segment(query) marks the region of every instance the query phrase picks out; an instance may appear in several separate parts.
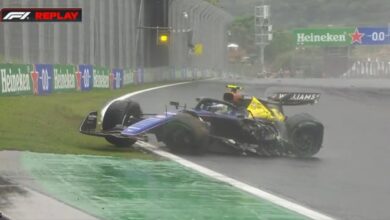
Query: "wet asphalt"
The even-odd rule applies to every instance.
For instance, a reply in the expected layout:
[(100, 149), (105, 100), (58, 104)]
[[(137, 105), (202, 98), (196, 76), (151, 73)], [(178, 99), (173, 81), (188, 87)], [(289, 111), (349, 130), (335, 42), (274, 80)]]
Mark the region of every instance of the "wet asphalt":
[[(286, 85), (308, 91), (320, 91), (322, 95), (319, 103), (314, 105), (285, 108), (287, 115), (303, 112), (308, 112), (325, 124), (325, 134), (323, 148), (315, 157), (308, 159), (280, 158), (256, 158), (252, 157), (219, 155), (189, 156), (184, 157), (199, 164), (251, 185), (257, 187), (329, 215), (338, 219), (365, 220), (385, 220), (390, 219), (390, 176), (388, 170), (390, 166), (390, 83), (378, 80), (379, 84), (374, 81), (362, 82), (332, 80), (328, 81), (314, 80), (312, 84), (309, 79), (301, 84), (297, 81), (281, 80), (272, 80), (273, 87)], [(208, 97), (221, 98), (226, 82), (241, 82), (245, 93), (260, 96), (271, 86), (261, 80), (228, 80), (224, 82), (207, 81), (166, 88), (137, 95), (134, 99), (140, 103), (145, 113), (164, 112), (165, 104), (171, 101), (178, 101), (189, 106), (194, 106), (196, 97)], [(314, 88), (305, 89), (299, 85)]]

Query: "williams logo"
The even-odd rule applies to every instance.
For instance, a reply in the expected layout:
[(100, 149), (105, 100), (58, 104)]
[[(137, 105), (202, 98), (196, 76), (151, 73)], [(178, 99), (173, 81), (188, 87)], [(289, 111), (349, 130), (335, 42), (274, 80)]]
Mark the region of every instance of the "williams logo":
[(82, 8), (3, 8), (1, 10), (1, 14), (0, 18), (2, 22), (82, 22)]

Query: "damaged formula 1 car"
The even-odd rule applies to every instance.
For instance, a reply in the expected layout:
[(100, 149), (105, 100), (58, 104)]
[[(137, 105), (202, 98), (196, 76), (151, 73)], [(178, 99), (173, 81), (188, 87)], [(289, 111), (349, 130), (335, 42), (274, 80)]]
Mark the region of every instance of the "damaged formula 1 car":
[(97, 130), (97, 112), (90, 112), (80, 127), (80, 132), (84, 134), (103, 137), (109, 142), (117, 146), (131, 146), (138, 140), (144, 140), (146, 134), (154, 134), (158, 141), (164, 142), (170, 151), (180, 153), (201, 154), (207, 152), (216, 152), (248, 155), (273, 156), (311, 157), (319, 151), (322, 145), (324, 126), (311, 115), (304, 113), (291, 116), (286, 116), (283, 112), (283, 106), (290, 105), (300, 105), (313, 104), (319, 101), (320, 93), (292, 92), (284, 92), (275, 93), (266, 99), (258, 98), (254, 96), (244, 96), (237, 93), (241, 88), (235, 85), (228, 85), (230, 92), (224, 93), (223, 100), (208, 98), (197, 98), (198, 103), (194, 108), (188, 109), (176, 102), (169, 103), (181, 111), (171, 113), (166, 110), (164, 114), (143, 114), (139, 104), (130, 100), (120, 100), (112, 102), (108, 107), (101, 121), (101, 129)]

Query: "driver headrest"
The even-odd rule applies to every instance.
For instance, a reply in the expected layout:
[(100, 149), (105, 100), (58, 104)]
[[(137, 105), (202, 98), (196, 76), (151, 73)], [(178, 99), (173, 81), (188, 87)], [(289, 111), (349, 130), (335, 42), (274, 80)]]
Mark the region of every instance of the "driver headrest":
[(229, 102), (233, 102), (234, 96), (232, 93), (228, 92), (226, 92), (225, 94), (224, 92), (223, 99), (224, 101)]

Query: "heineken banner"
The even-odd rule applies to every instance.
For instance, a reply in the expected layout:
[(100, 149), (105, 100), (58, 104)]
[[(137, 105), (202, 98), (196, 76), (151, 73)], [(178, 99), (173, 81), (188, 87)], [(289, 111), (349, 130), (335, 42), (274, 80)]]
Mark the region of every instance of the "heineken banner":
[(51, 93), (53, 89), (53, 80), (54, 76), (53, 69), (53, 65), (49, 64), (35, 64), (34, 67), (35, 67), (32, 76), (34, 75), (33, 80), (33, 93), (36, 95), (46, 95)]
[(76, 86), (77, 90), (86, 91), (91, 90), (93, 87), (93, 69), (92, 65), (82, 64), (78, 66), (78, 71), (76, 71)]
[(53, 64), (54, 72), (54, 91), (60, 91), (58, 92), (68, 91), (72, 91), (76, 89), (76, 70), (75, 66), (71, 65), (65, 65), (55, 64), (54, 66)]
[(110, 88), (110, 75), (111, 73), (109, 68), (101, 67), (94, 67), (93, 72), (93, 87), (96, 88)]
[(0, 95), (23, 95), (32, 94), (32, 77), (31, 72), (33, 69), (33, 65), (6, 64), (0, 64), (0, 80), (1, 82), (0, 87), (1, 91)]
[(321, 29), (300, 29), (294, 30), (294, 34), (296, 41), (297, 45), (308, 46), (348, 46), (352, 44), (352, 35), (356, 28), (323, 28)]
[(123, 84), (126, 85), (135, 83), (134, 82), (134, 71), (131, 69), (124, 69), (124, 80)]
[(170, 71), (170, 80), (171, 80), (175, 81), (176, 79), (176, 72), (177, 72), (176, 68), (172, 68)]
[(122, 69), (117, 68), (113, 69), (111, 74), (110, 77), (110, 84), (112, 89), (118, 89), (122, 87), (123, 85), (123, 69)]
[(193, 75), (193, 71), (189, 68), (186, 69), (187, 75), (187, 79), (195, 79), (195, 77)]
[(178, 69), (176, 69), (175, 72), (175, 80), (181, 80), (181, 76), (182, 74), (180, 70)]
[(96, 67), (86, 64), (77, 65), (47, 64), (36, 64), (32, 65), (26, 64), (0, 64), (0, 95), (47, 95), (54, 92), (61, 92), (78, 90), (81, 91), (88, 91), (94, 88), (108, 88), (117, 89), (121, 88), (125, 85), (132, 84), (170, 80), (182, 80), (202, 77), (200, 71), (195, 69), (178, 69), (172, 68), (171, 71), (159, 73), (151, 71), (145, 75), (144, 71), (141, 67), (136, 70), (115, 68), (111, 69), (103, 67)]
[(339, 46), (362, 45), (386, 45), (390, 44), (390, 27), (352, 27), (350, 28), (332, 28), (310, 29), (300, 29), (294, 30), (294, 34), (297, 45), (308, 46)]
[(144, 69), (140, 68), (138, 68), (136, 74), (135, 81), (138, 85), (139, 84), (144, 82)]
[(194, 69), (195, 73), (196, 74), (194, 74), (196, 79), (198, 79), (202, 77), (202, 71), (201, 71), (198, 69)]
[(181, 79), (184, 80), (185, 80), (187, 76), (186, 71), (183, 67), (181, 70)]

